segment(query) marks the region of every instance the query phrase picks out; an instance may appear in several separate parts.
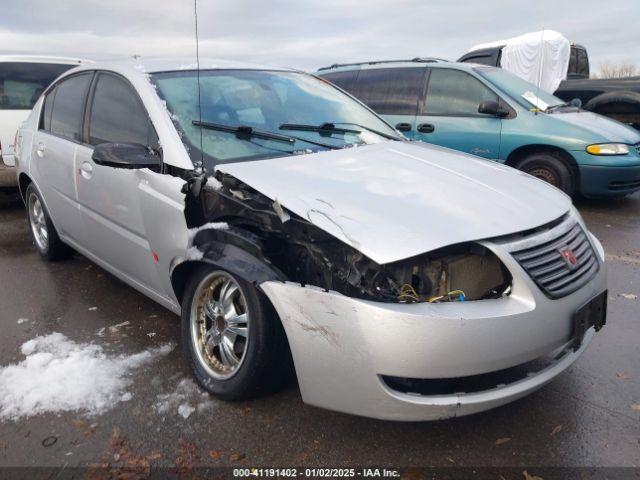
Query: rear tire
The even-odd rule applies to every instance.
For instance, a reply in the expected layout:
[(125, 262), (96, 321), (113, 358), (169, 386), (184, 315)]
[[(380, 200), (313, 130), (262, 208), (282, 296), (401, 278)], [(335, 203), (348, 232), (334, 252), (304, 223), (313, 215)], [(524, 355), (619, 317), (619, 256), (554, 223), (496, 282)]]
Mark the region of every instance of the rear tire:
[(290, 355), (283, 328), (273, 308), (265, 296), (251, 284), (236, 276), (212, 266), (203, 264), (194, 271), (187, 283), (182, 304), (181, 336), (184, 354), (200, 386), (209, 392), (225, 400), (233, 400), (253, 397), (279, 388), (289, 377), (289, 363)]
[(568, 166), (562, 160), (552, 153), (535, 153), (526, 157), (518, 162), (515, 167), (558, 188), (571, 197), (575, 192), (575, 180)]
[(54, 261), (69, 258), (74, 251), (60, 239), (49, 215), (41, 196), (33, 184), (29, 184), (25, 194), (27, 211), (32, 237), (37, 250), (43, 259), (50, 261)]

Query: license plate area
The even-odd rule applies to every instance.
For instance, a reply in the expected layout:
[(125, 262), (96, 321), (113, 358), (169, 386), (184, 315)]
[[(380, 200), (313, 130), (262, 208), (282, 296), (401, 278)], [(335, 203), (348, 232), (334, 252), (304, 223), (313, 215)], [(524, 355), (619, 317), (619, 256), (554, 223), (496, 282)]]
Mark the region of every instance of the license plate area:
[(587, 330), (593, 326), (597, 332), (606, 324), (607, 298), (607, 291), (605, 291), (592, 299), (577, 310), (573, 316), (573, 328), (574, 350), (579, 349), (582, 344), (584, 336)]

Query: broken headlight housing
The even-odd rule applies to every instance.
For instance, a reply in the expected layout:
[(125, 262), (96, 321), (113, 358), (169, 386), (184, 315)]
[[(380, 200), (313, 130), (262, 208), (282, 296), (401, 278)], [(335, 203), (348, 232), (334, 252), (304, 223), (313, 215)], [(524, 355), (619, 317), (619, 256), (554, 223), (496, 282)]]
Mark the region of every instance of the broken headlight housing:
[(477, 300), (499, 297), (509, 292), (511, 284), (511, 276), (506, 268), (493, 252), (479, 244), (467, 243), (443, 248), (435, 251), (383, 266), (375, 279), (374, 291), (388, 300), (402, 302), (425, 302), (436, 303), (452, 301)]

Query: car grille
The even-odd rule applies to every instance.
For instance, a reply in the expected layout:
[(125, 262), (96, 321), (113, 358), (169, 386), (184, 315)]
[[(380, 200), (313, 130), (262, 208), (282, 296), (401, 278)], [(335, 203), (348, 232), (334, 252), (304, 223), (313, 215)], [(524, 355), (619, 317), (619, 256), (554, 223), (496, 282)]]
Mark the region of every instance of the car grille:
[[(517, 261), (546, 295), (552, 298), (558, 298), (563, 297), (577, 290), (588, 282), (598, 270), (599, 266), (596, 255), (584, 231), (578, 222), (569, 230), (548, 241), (522, 250), (511, 252)], [(570, 261), (575, 259), (575, 265)]]
[(634, 146), (636, 150), (636, 151), (640, 156), (640, 143), (639, 143)]

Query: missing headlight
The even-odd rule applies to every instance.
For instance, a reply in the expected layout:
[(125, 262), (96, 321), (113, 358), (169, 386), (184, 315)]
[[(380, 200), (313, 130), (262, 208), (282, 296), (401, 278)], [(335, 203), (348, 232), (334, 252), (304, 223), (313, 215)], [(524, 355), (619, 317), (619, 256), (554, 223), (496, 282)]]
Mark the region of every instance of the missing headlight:
[(385, 296), (396, 296), (399, 302), (440, 302), (497, 298), (507, 293), (511, 284), (511, 276), (500, 260), (489, 250), (479, 244), (462, 244), (449, 247), (384, 266), (377, 278), (376, 291), (385, 292)]

